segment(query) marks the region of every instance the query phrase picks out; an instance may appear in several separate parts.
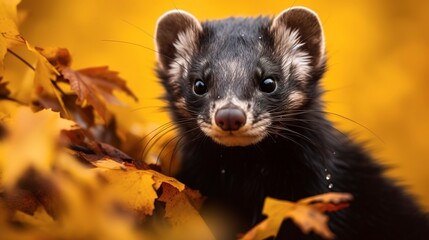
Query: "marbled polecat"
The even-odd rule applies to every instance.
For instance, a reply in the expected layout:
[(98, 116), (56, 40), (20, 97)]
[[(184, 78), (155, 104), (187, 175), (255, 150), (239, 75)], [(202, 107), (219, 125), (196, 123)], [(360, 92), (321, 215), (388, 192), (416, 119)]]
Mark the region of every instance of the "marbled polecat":
[[(286, 10), (274, 17), (238, 18), (201, 22), (187, 12), (175, 10), (165, 13), (158, 21), (156, 30), (157, 72), (166, 91), (166, 97), (171, 114), (181, 136), (180, 147), (182, 166), (177, 178), (192, 188), (200, 190), (209, 199), (207, 205), (216, 205), (228, 210), (236, 226), (234, 231), (243, 232), (262, 219), (261, 210), (265, 196), (294, 201), (306, 197), (331, 191), (349, 192), (355, 197), (350, 207), (330, 215), (329, 226), (339, 239), (429, 239), (428, 217), (406, 193), (383, 175), (383, 167), (376, 163), (363, 148), (335, 129), (325, 116), (321, 99), (320, 80), (325, 71), (325, 44), (322, 26), (316, 13), (306, 8), (296, 7)], [(288, 230), (286, 224), (277, 239), (319, 239), (314, 235), (303, 235), (298, 231)]]

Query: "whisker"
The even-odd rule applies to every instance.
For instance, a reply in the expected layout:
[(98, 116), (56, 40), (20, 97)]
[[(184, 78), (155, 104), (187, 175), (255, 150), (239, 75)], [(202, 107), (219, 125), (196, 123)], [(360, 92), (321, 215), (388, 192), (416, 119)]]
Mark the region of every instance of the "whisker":
[[(168, 56), (156, 50), (149, 47), (145, 46), (141, 44), (130, 42), (119, 40), (103, 39), (100, 41), (107, 42), (120, 43), (132, 45), (140, 47), (145, 49), (148, 50), (152, 51), (161, 55), (164, 57), (165, 57), (176, 63), (186, 70), (188, 70), (186, 67), (175, 59)], [(190, 64), (187, 60), (187, 59), (180, 55), (181, 54), (175, 53), (177, 54), (183, 59), (190, 65)]]
[(122, 21), (135, 28), (139, 30), (145, 34), (146, 35), (153, 39), (155, 39), (153, 35), (152, 35), (148, 32), (142, 28), (137, 25), (130, 22), (124, 19), (121, 19)]
[[(166, 135), (171, 132), (176, 130), (179, 129), (181, 124), (190, 123), (194, 121), (191, 119), (185, 119), (187, 120), (178, 121), (174, 121), (176, 122), (171, 121), (162, 125), (158, 127), (147, 135), (144, 137), (147, 137), (153, 134), (153, 135), (148, 141), (143, 148), (142, 153), (142, 157), (140, 157), (144, 160), (150, 151), (158, 142), (161, 139)], [(152, 133), (156, 132), (155, 134)]]

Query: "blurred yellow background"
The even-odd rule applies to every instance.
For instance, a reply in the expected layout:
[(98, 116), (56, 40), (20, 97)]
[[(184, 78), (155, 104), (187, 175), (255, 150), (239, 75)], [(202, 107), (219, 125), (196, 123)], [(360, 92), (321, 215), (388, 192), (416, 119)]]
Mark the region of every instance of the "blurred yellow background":
[[(327, 42), (329, 70), (322, 83), (328, 91), (325, 97), (328, 111), (346, 116), (372, 130), (382, 141), (369, 131), (348, 120), (332, 115), (331, 119), (343, 130), (352, 132), (357, 139), (367, 141), (368, 148), (383, 162), (395, 167), (388, 174), (397, 178), (419, 197), (421, 203), (429, 209), (429, 119), (429, 1), (339, 1), (267, 0), (263, 1), (249, 0), (232, 1), (220, 0), (216, 1), (176, 0), (153, 1), (131, 0), (124, 1), (114, 0), (22, 0), (19, 8), (22, 21), (20, 30), (24, 37), (34, 45), (45, 47), (67, 47), (71, 52), (74, 60), (72, 65), (75, 69), (92, 66), (109, 65), (111, 69), (117, 70), (141, 100), (134, 104), (131, 99), (123, 98), (135, 110), (125, 113), (120, 124), (138, 129), (145, 124), (167, 122), (168, 118), (166, 114), (158, 111), (154, 106), (161, 106), (162, 102), (156, 99), (163, 93), (154, 74), (155, 58), (153, 36), (157, 18), (166, 11), (176, 8), (186, 10), (201, 20), (234, 16), (274, 15), (293, 5), (307, 6), (318, 13), (323, 23)], [(9, 56), (6, 67), (19, 73), (24, 80), (31, 81), (31, 71)], [(128, 42), (132, 44), (113, 43), (104, 40), (116, 40)], [(133, 46), (140, 43), (143, 47)]]

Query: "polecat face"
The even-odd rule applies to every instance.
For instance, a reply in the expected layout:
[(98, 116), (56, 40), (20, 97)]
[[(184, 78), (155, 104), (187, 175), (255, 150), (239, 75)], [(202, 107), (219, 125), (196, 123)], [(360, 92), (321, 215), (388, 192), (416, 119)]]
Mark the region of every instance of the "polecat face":
[(158, 55), (158, 73), (165, 87), (173, 116), (177, 122), (192, 122), (186, 131), (195, 127), (216, 142), (226, 146), (245, 146), (257, 143), (269, 135), (281, 131), (285, 126), (285, 114), (301, 108), (309, 98), (307, 88), (311, 83), (313, 75), (324, 67), (324, 43), (323, 32), (317, 15), (309, 9), (295, 7), (284, 11), (273, 19), (265, 18), (232, 18), (201, 23), (188, 13), (176, 10), (165, 13), (158, 21), (156, 35), (156, 43)]

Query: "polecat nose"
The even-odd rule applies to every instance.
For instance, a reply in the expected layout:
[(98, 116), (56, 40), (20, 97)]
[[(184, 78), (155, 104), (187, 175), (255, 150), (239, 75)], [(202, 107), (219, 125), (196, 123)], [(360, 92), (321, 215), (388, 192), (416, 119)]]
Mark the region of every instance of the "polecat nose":
[(222, 130), (227, 131), (232, 131), (240, 129), (246, 122), (246, 116), (244, 111), (239, 108), (235, 107), (231, 107), (227, 108), (223, 108), (218, 110), (215, 115), (215, 121), (216, 125), (220, 127)]

